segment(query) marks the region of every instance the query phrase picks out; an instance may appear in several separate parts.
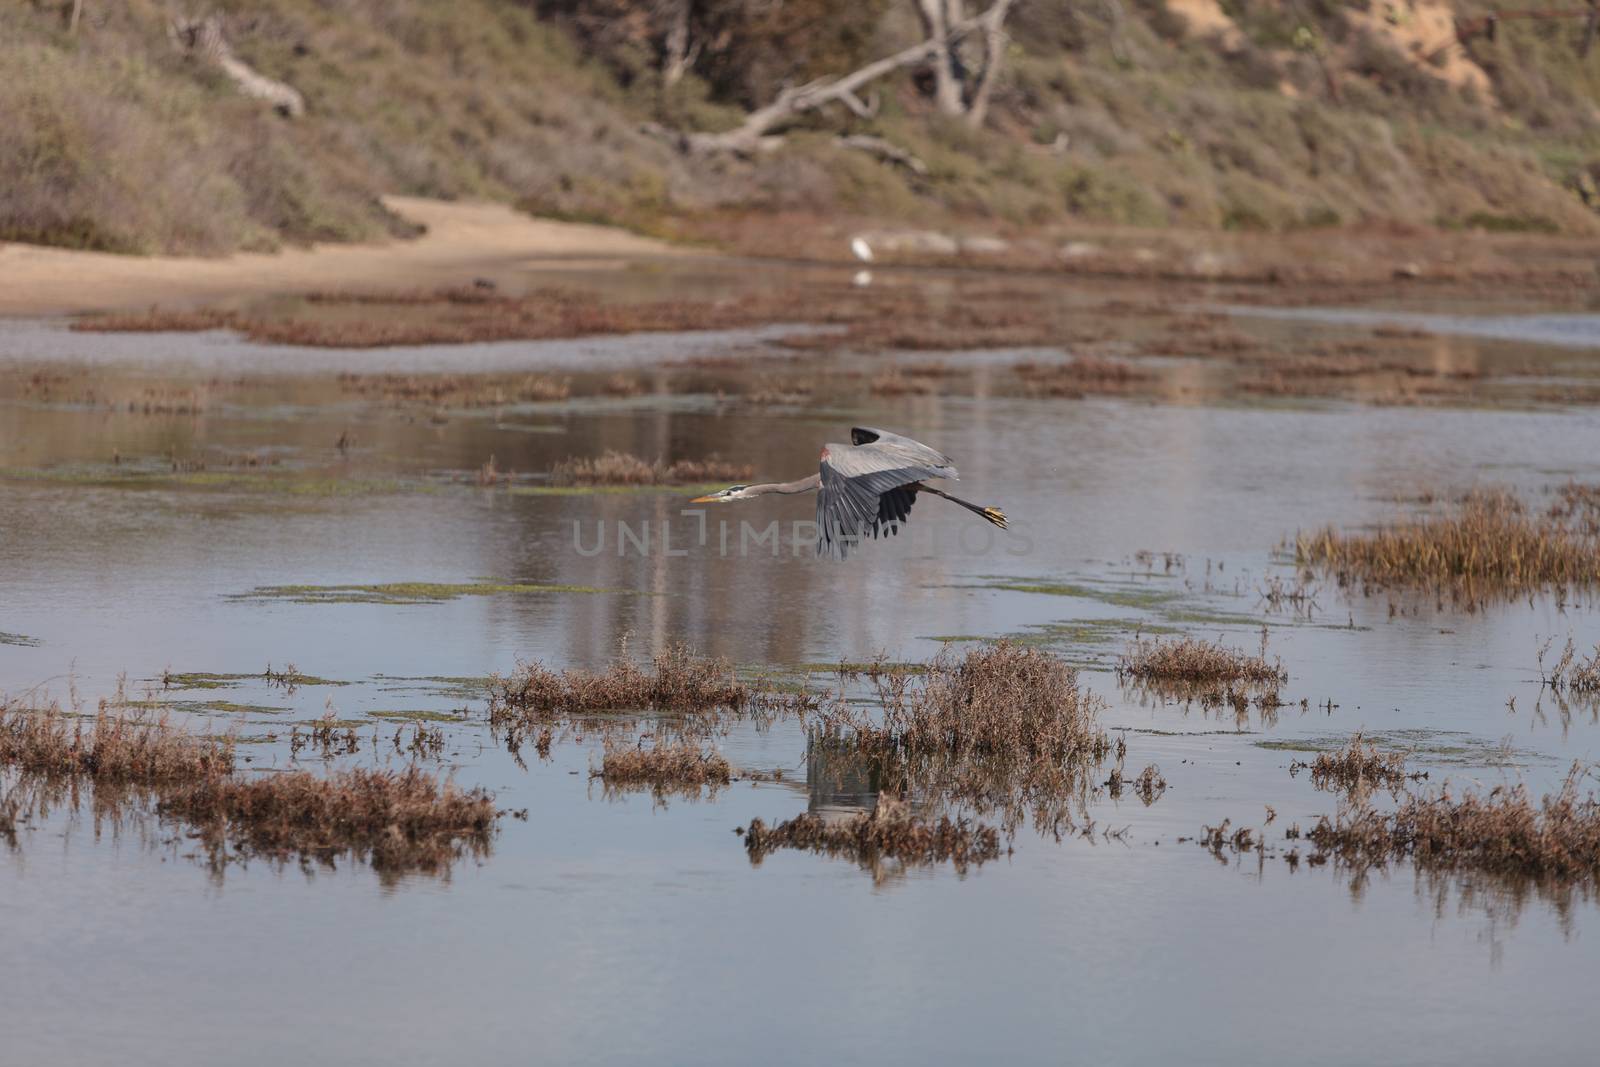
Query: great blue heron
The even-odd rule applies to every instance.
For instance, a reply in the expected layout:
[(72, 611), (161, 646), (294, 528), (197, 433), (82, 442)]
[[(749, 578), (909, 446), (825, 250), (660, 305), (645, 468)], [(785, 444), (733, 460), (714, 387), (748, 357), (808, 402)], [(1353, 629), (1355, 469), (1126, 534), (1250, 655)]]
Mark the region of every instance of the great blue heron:
[(851, 445), (825, 444), (820, 453), (820, 472), (795, 481), (734, 486), (693, 499), (692, 503), (724, 503), (772, 494), (795, 494), (817, 491), (818, 554), (843, 556), (864, 537), (898, 533), (899, 526), (907, 520), (918, 493), (925, 492), (956, 503), (1004, 530), (1008, 521), (1002, 509), (976, 505), (925, 483), (930, 479), (958, 480), (958, 473), (950, 458), (915, 440), (882, 430), (857, 426), (851, 430)]

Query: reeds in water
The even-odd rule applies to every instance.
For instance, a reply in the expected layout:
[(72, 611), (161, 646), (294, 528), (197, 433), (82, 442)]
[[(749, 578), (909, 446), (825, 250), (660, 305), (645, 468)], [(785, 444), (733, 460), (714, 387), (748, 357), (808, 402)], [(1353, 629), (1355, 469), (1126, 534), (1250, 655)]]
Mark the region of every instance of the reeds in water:
[(1474, 606), (1488, 596), (1518, 595), (1547, 589), (1590, 587), (1600, 581), (1600, 525), (1584, 520), (1592, 514), (1581, 501), (1581, 493), (1543, 513), (1534, 513), (1510, 493), (1480, 491), (1468, 495), (1450, 515), (1400, 521), (1367, 533), (1345, 533), (1332, 528), (1298, 537), (1296, 548), (1299, 564), (1332, 572), (1340, 584), (1425, 589)]
[(918, 818), (905, 804), (883, 797), (874, 809), (833, 822), (811, 812), (769, 827), (760, 819), (752, 819), (743, 836), (752, 864), (759, 864), (765, 856), (780, 849), (797, 849), (854, 860), (865, 868), (874, 869), (885, 859), (909, 866), (951, 862), (959, 874), (1000, 856), (1002, 848), (1000, 834), (994, 827), (946, 815), (934, 820)]
[(486, 854), (497, 819), (492, 797), (481, 790), (465, 791), (413, 765), (399, 771), (356, 768), (316, 776), (303, 770), (248, 777), (236, 771), (233, 745), (229, 741), (196, 737), (171, 725), (165, 718), (120, 718), (103, 709), (92, 719), (70, 717), (57, 706), (30, 708), (9, 705), (0, 710), (0, 765), (40, 785), (46, 795), (91, 784), (97, 811), (113, 811), (150, 799), (160, 817), (185, 823), (203, 845), (213, 868), (219, 871), (230, 861), (257, 857), (329, 864), (342, 857), (367, 862), (386, 881), (411, 873), (442, 875), (464, 854)]
[(600, 778), (609, 792), (651, 789), (659, 801), (669, 794), (698, 796), (703, 788), (709, 788), (712, 793), (732, 780), (732, 768), (726, 758), (716, 751), (703, 751), (698, 744), (682, 740), (660, 742), (649, 748), (609, 743), (605, 745), (601, 766), (591, 772), (591, 778)]
[(552, 484), (563, 486), (626, 485), (677, 485), (716, 482), (738, 482), (753, 477), (754, 467), (748, 464), (726, 462), (713, 458), (698, 461), (680, 460), (669, 464), (661, 460), (647, 461), (630, 454), (608, 450), (597, 458), (571, 458), (557, 463), (550, 472)]

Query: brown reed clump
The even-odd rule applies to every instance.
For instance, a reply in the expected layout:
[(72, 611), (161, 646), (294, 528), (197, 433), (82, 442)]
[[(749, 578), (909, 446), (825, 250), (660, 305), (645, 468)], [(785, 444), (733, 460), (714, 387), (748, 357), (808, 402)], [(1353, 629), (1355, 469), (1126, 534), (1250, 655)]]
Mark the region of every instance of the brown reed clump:
[(1266, 659), (1264, 633), (1261, 652), (1254, 655), (1215, 643), (1188, 637), (1166, 640), (1136, 637), (1121, 657), (1117, 669), (1119, 677), (1167, 682), (1212, 683), (1251, 683), (1276, 687), (1288, 679), (1280, 661)]
[(1570, 636), (1561, 654), (1550, 667), (1546, 668), (1545, 659), (1553, 639), (1547, 640), (1539, 650), (1538, 656), (1541, 684), (1560, 694), (1569, 693), (1584, 696), (1600, 694), (1600, 645), (1597, 645), (1592, 655), (1586, 660), (1577, 658), (1575, 645)]
[(1447, 787), (1434, 794), (1407, 796), (1394, 812), (1384, 812), (1359, 804), (1331, 818), (1324, 817), (1305, 837), (1322, 853), (1357, 871), (1408, 858), (1418, 869), (1434, 871), (1479, 871), (1509, 877), (1592, 884), (1600, 873), (1600, 803), (1592, 793), (1579, 794), (1579, 785), (1588, 772), (1575, 763), (1559, 791), (1534, 805), (1522, 785), (1495, 788), (1484, 796), (1469, 792), (1455, 798)]
[(560, 486), (583, 485), (677, 485), (727, 481), (736, 482), (750, 478), (755, 471), (751, 465), (720, 461), (714, 458), (699, 461), (681, 460), (668, 464), (660, 460), (649, 462), (630, 454), (609, 450), (597, 458), (571, 458), (557, 463), (550, 472), (552, 483)]
[(601, 778), (608, 790), (624, 790), (651, 789), (659, 799), (670, 793), (697, 796), (703, 787), (709, 787), (713, 793), (732, 780), (732, 766), (719, 752), (703, 752), (698, 744), (686, 741), (659, 742), (651, 748), (605, 744), (601, 767), (591, 770), (591, 778)]
[(1038, 648), (1003, 641), (959, 657), (947, 652), (935, 658), (922, 675), (889, 671), (872, 677), (882, 709), (881, 715), (837, 701), (813, 713), (824, 741), (847, 744), (880, 765), (885, 793), (945, 796), (974, 807), (979, 813), (999, 812), (1007, 832), (1013, 832), (1026, 812), (1041, 831), (1059, 834), (1087, 811), (1088, 769), (1104, 760), (1112, 746), (1097, 719), (1104, 702), (1079, 688), (1077, 673), (1062, 660)]
[(153, 798), (158, 815), (189, 825), (205, 847), (213, 869), (220, 871), (229, 861), (255, 857), (331, 864), (343, 856), (366, 862), (386, 881), (412, 872), (442, 876), (461, 855), (486, 853), (496, 817), (492, 798), (482, 790), (464, 791), (414, 765), (402, 771), (351, 769), (320, 776), (302, 770), (247, 778), (235, 772), (233, 745), (229, 741), (199, 738), (174, 727), (164, 718), (117, 718), (104, 710), (92, 720), (70, 718), (57, 706), (39, 709), (10, 706), (0, 712), (0, 766), (13, 768), (49, 787), (73, 788), (81, 780), (94, 786), (97, 809), (114, 810), (143, 798)]
[(1600, 583), (1600, 532), (1581, 525), (1572, 513), (1531, 514), (1516, 497), (1504, 492), (1475, 492), (1466, 497), (1452, 515), (1399, 522), (1366, 534), (1346, 534), (1332, 528), (1298, 537), (1296, 547), (1298, 562), (1334, 573), (1341, 585), (1424, 588), (1474, 604), (1490, 595), (1514, 595), (1550, 588), (1585, 587)]
[(814, 813), (806, 813), (768, 828), (760, 818), (752, 819), (743, 836), (752, 865), (758, 865), (768, 854), (781, 849), (796, 849), (854, 860), (864, 868), (875, 869), (884, 859), (909, 866), (951, 862), (959, 874), (1001, 855), (1000, 831), (987, 825), (945, 815), (935, 822), (916, 817), (905, 804), (881, 797), (875, 809), (834, 822)]
[(625, 658), (603, 671), (567, 670), (558, 673), (536, 663), (521, 668), (509, 676), (495, 676), (490, 683), (490, 720), (495, 724), (543, 721), (576, 713), (606, 710), (738, 710), (756, 697), (756, 688), (738, 678), (728, 660), (700, 656), (684, 645), (673, 645), (656, 654), (646, 669)]
[(1291, 764), (1291, 774), (1309, 768), (1313, 784), (1319, 789), (1345, 792), (1354, 796), (1364, 796), (1374, 787), (1382, 787), (1394, 792), (1402, 788), (1408, 779), (1425, 778), (1427, 773), (1412, 774), (1407, 771), (1405, 754), (1400, 752), (1382, 753), (1370, 742), (1363, 744), (1363, 734), (1356, 732), (1345, 747), (1333, 752), (1320, 753), (1311, 763), (1299, 762)]
[(0, 765), (49, 778), (79, 778), (110, 785), (153, 788), (172, 783), (229, 775), (234, 771), (234, 748), (228, 740), (202, 742), (171, 726), (166, 716), (121, 718), (102, 710), (94, 719), (68, 717), (57, 705), (38, 710), (11, 705), (0, 707)]

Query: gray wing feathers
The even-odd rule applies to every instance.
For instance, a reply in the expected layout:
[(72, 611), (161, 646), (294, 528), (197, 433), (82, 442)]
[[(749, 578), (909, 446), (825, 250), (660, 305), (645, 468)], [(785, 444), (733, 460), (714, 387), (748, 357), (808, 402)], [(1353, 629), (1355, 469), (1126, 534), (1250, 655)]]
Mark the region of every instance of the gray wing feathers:
[(897, 488), (929, 478), (956, 479), (957, 473), (949, 458), (916, 441), (885, 432), (858, 428), (852, 431), (853, 439), (861, 440), (864, 434), (877, 435), (867, 443), (856, 446), (828, 444), (821, 465), (821, 482), (817, 504), (818, 554), (844, 557), (854, 544), (866, 536), (877, 537), (881, 520), (880, 497)]

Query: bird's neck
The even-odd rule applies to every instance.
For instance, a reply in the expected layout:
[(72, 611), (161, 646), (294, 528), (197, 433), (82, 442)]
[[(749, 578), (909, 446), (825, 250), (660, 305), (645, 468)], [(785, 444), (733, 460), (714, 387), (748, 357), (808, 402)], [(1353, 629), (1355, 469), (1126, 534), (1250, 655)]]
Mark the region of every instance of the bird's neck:
[(796, 494), (818, 490), (820, 486), (820, 472), (795, 481), (753, 485), (747, 488), (742, 495), (746, 497), (773, 494)]

